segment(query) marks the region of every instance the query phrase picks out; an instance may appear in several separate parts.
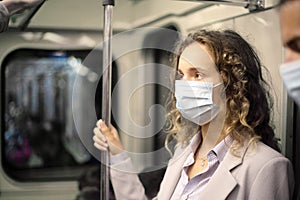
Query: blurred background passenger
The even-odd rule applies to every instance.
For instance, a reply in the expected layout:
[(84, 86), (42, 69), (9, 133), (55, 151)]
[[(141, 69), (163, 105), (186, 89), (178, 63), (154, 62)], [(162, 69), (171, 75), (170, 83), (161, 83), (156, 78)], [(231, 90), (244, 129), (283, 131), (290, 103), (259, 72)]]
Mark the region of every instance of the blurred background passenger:
[[(285, 63), (280, 67), (281, 75), (287, 90), (289, 94), (294, 100), (297, 104), (299, 110), (300, 104), (300, 0), (283, 0), (280, 9), (280, 15), (281, 29), (282, 41), (285, 48)], [(299, 161), (295, 160), (295, 188), (294, 199), (299, 200), (300, 198), (300, 175), (299, 168), (300, 164)], [(300, 133), (297, 133), (294, 144), (299, 143), (300, 137)], [(298, 155), (300, 154), (299, 148), (295, 148), (297, 149), (295, 154)]]
[(285, 48), (285, 63), (280, 68), (282, 77), (289, 94), (295, 101), (300, 106), (300, 0), (287, 0), (283, 2), (283, 3), (280, 9), (281, 31), (282, 38), (283, 44)]

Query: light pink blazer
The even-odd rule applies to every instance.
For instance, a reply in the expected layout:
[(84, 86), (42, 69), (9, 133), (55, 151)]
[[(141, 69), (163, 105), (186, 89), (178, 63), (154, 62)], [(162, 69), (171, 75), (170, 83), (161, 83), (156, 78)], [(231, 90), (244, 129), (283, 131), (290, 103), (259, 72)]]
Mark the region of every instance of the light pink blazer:
[[(229, 150), (224, 158), (199, 197), (200, 200), (222, 200), (226, 199), (231, 200), (287, 200), (291, 199), (294, 185), (292, 166), (288, 159), (264, 144), (259, 142), (255, 145), (250, 145), (239, 150), (240, 155), (239, 157), (232, 155)], [(144, 194), (144, 189), (138, 178), (135, 174), (124, 173), (117, 170), (111, 169), (111, 179), (117, 199), (124, 200), (142, 200), (147, 199)], [(161, 184), (159, 193), (155, 199), (162, 200), (169, 200), (171, 197), (179, 180), (183, 164), (190, 152), (189, 148), (177, 148), (173, 157), (169, 162), (165, 175)]]

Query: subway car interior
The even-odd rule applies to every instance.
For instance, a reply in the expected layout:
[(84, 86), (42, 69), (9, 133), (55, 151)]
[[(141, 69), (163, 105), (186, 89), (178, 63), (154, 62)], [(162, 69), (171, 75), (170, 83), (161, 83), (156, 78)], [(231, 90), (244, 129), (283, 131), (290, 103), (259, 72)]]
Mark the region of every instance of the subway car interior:
[[(101, 118), (102, 105), (103, 33), (104, 9), (100, 0), (46, 0), (42, 5), (11, 17), (8, 31), (0, 34), (1, 93), (1, 131), (0, 200), (15, 200), (19, 199), (30, 200), (75, 200), (83, 186), (91, 183), (93, 187), (98, 187), (102, 179), (100, 168), (100, 151), (93, 147), (93, 132), (97, 119)], [(162, 128), (165, 122), (163, 117), (165, 102), (171, 89), (168, 73), (173, 70), (170, 58), (178, 39), (190, 32), (199, 29), (233, 29), (242, 35), (255, 48), (263, 63), (270, 72), (270, 77), (266, 77), (272, 87), (271, 93), (274, 98), (274, 107), (272, 111), (272, 121), (282, 154), (292, 161), (296, 177), (299, 177), (299, 133), (299, 110), (285, 89), (279, 73), (279, 66), (284, 60), (284, 49), (281, 42), (278, 11), (279, 0), (222, 1), (180, 0), (116, 0), (113, 8), (112, 31), (112, 53), (111, 122), (118, 130), (125, 148), (128, 152), (132, 152), (131, 157), (149, 198), (156, 195), (170, 155), (164, 147), (165, 135)], [(110, 199), (114, 199), (113, 191), (111, 187)]]

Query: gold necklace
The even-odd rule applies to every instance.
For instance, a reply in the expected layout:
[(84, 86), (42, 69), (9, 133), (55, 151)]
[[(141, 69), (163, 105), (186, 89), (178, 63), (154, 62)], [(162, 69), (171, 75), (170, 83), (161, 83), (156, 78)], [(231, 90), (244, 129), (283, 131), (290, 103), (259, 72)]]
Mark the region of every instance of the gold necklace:
[(205, 166), (207, 162), (207, 158), (205, 157), (203, 157), (198, 159), (202, 162), (200, 163), (201, 167), (204, 167)]

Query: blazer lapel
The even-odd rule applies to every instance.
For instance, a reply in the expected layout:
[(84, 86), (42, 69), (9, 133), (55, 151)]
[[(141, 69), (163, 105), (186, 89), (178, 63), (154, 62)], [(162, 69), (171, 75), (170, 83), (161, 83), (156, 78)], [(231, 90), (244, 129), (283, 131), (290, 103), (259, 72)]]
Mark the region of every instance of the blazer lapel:
[[(248, 147), (248, 145), (245, 147), (240, 149), (239, 154), (240, 156), (235, 156), (231, 154), (229, 149), (223, 160), (220, 164), (218, 168), (209, 181), (201, 193), (199, 199), (207, 199), (222, 200), (226, 199), (233, 189), (236, 187), (237, 183), (231, 172), (235, 168), (242, 164), (245, 155)], [(188, 156), (192, 151), (189, 147), (184, 149), (180, 149), (177, 151), (172, 159), (170, 159), (164, 178), (161, 184), (159, 192), (156, 199), (163, 200), (170, 199), (175, 189), (181, 175), (182, 167)]]
[(169, 161), (168, 166), (166, 171), (162, 182), (161, 183), (159, 192), (157, 196), (158, 200), (164, 200), (171, 199), (173, 193), (181, 176), (181, 171), (182, 173), (183, 166), (188, 156), (193, 152), (193, 148), (191, 144), (199, 144), (201, 139), (201, 135), (200, 134), (196, 134), (192, 139), (190, 144), (186, 147), (183, 148), (179, 146), (175, 151), (174, 156)]
[(207, 199), (222, 200), (226, 199), (233, 189), (236, 187), (237, 183), (231, 172), (232, 170), (242, 164), (245, 155), (248, 148), (248, 144), (247, 146), (241, 149), (240, 148), (239, 155), (241, 156), (233, 156), (229, 149), (227, 153), (224, 158), (224, 159), (220, 164), (218, 168), (213, 175), (201, 193), (199, 199)]
[(188, 156), (192, 151), (189, 147), (184, 149), (178, 149), (172, 159), (170, 159), (167, 169), (165, 173), (163, 181), (161, 183), (159, 192), (157, 196), (158, 199), (163, 199), (163, 200), (167, 199), (171, 199), (171, 197), (175, 189), (181, 175), (183, 165), (186, 160)]
[(232, 175), (230, 171), (226, 165), (221, 164), (218, 168), (205, 187), (202, 192), (199, 199), (209, 199), (220, 200), (224, 200), (236, 186), (237, 185), (236, 181)]

